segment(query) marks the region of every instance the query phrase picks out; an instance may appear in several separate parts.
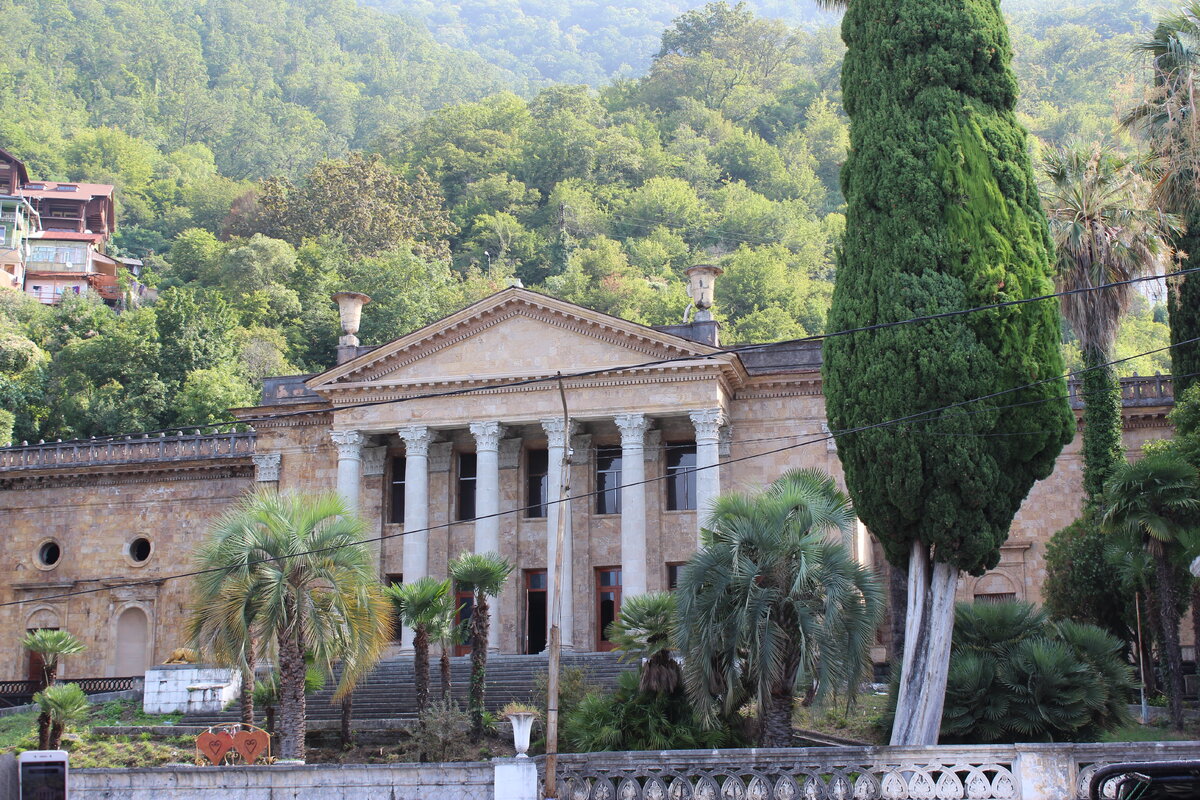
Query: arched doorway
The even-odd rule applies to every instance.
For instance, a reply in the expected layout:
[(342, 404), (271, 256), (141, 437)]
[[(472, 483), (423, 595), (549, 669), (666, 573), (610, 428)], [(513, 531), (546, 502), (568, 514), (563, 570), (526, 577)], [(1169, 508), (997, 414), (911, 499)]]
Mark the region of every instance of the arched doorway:
[(142, 676), (149, 665), (147, 655), (149, 625), (146, 613), (140, 607), (132, 606), (122, 612), (117, 623), (115, 676)]

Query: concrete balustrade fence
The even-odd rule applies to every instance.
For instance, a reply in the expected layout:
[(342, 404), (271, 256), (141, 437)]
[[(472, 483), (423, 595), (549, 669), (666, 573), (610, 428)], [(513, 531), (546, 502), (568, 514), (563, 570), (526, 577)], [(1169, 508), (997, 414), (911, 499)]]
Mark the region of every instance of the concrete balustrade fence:
[[(980, 800), (1083, 800), (1093, 773), (1102, 765), (1124, 762), (1177, 760), (1200, 757), (1200, 741), (1124, 744), (1023, 744), (1008, 746), (942, 746), (930, 748), (846, 747), (570, 754), (559, 756), (559, 797), (563, 800)], [(235, 796), (242, 800), (301, 798), (305, 800), (534, 800), (543, 794), (545, 758), (465, 763), (367, 765), (281, 765), (250, 767), (170, 767), (135, 769), (82, 769), (71, 771), (72, 797), (81, 800), (199, 800), (219, 796)], [(0, 758), (0, 797), (15, 796), (15, 763), (11, 756)]]

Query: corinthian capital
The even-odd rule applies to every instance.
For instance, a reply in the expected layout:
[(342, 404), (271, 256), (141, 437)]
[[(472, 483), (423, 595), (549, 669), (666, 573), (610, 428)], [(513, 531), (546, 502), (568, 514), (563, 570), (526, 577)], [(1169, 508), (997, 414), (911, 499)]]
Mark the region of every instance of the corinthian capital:
[(717, 442), (720, 428), (725, 422), (724, 412), (719, 408), (692, 411), (689, 416), (695, 428), (697, 442), (704, 441)]
[(330, 438), (337, 447), (339, 459), (359, 459), (364, 438), (360, 432), (353, 430), (330, 431)]
[(429, 446), (434, 435), (428, 426), (406, 426), (398, 429), (397, 432), (405, 444), (407, 456), (428, 456)]
[(281, 454), (277, 453), (269, 453), (265, 454), (256, 454), (252, 455), (252, 460), (255, 466), (255, 479), (259, 482), (277, 482), (280, 476), (281, 460)]
[(614, 421), (620, 432), (623, 449), (638, 449), (644, 447), (645, 435), (648, 425), (648, 420), (644, 414), (629, 413), (616, 415)]
[(487, 450), (497, 450), (503, 430), (502, 426), (496, 421), (471, 422), (469, 428), (476, 441), (476, 451)]
[(573, 421), (569, 424), (565, 424), (563, 418), (559, 417), (555, 417), (541, 420), (540, 423), (547, 436), (549, 448), (558, 448), (565, 447), (567, 442), (567, 438), (575, 427)]

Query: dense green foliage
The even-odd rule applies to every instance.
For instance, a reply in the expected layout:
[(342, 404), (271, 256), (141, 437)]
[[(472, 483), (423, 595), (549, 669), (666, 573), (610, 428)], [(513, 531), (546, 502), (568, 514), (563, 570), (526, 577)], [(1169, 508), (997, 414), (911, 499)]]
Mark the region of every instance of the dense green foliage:
[[(224, 408), (253, 403), (261, 376), (329, 367), (338, 330), (330, 292), (351, 288), (371, 294), (360, 336), (368, 344), (392, 339), (505, 285), (512, 276), (543, 292), (650, 325), (677, 322), (687, 304), (682, 269), (717, 259), (726, 270), (716, 297), (724, 342), (757, 342), (822, 332), (832, 292), (834, 257), (844, 225), (839, 169), (849, 145), (837, 76), (843, 52), (829, 13), (790, 3), (716, 4), (691, 11), (674, 2), (640, 4), (618, 12), (592, 3), (407, 6), (444, 42), (474, 48), (501, 68), (432, 40), (412, 18), (353, 8), (346, 0), (320, 6), (289, 0), (251, 7), (237, 0), (192, 11), (184, 3), (150, 2), (93, 8), (75, 1), (41, 7), (23, 1), (4, 11), (16, 38), (0, 57), (8, 75), (0, 144), (28, 162), (35, 177), (111, 181), (117, 185), (119, 227), (113, 252), (146, 257), (150, 284), (185, 290), (123, 320), (98, 307), (48, 312), (0, 306), (0, 407), (12, 414), (16, 441), (193, 425), (225, 419)], [(1151, 18), (1144, 8), (1105, 1), (1083, 13), (1068, 4), (1013, 4), (1024, 97), (1017, 113), (1048, 140), (1105, 127), (1129, 47)], [(599, 91), (546, 83), (547, 78), (604, 83), (622, 77)], [(1132, 339), (1162, 337), (1166, 330), (1142, 325)]]
[(1127, 642), (1134, 639), (1134, 610), (1133, 587), (1114, 579), (1114, 566), (1108, 558), (1112, 538), (1101, 527), (1095, 514), (1089, 513), (1052, 535), (1045, 553), (1046, 577), (1042, 591), (1046, 609), (1054, 617), (1095, 625)]
[(1123, 657), (1121, 641), (1097, 627), (1069, 621), (1050, 622), (1043, 613), (1026, 603), (1009, 602), (960, 605), (956, 610), (954, 637), (941, 741), (978, 744), (1049, 741), (1095, 741), (1099, 735), (1131, 721), (1127, 706), (1134, 690), (1133, 672)]
[[(846, 329), (1051, 292), (1050, 241), (1026, 150), (1026, 136), (1013, 114), (1016, 93), (1005, 26), (990, 0), (944, 0), (936, 3), (854, 0), (842, 26), (849, 49), (843, 72), (843, 97), (851, 119), (852, 151), (841, 174), (850, 210), (829, 325)], [(1062, 394), (1057, 308), (1045, 303), (831, 339), (825, 345), (825, 385), (831, 428), (847, 430), (913, 414), (924, 414), (921, 421), (839, 437), (839, 453), (858, 515), (882, 541), (889, 560), (903, 565), (915, 540), (930, 548), (934, 558), (975, 574), (994, 566), (1014, 514), (1035, 481), (1049, 474), (1059, 450), (1073, 435), (1073, 419)], [(1000, 392), (1006, 393), (963, 409), (935, 410)]]

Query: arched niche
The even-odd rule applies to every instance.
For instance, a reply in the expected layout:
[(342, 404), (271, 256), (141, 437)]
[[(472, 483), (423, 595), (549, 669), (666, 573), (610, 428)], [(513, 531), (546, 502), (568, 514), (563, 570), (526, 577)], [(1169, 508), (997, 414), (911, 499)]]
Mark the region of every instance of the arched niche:
[(145, 610), (138, 605), (130, 605), (120, 612), (116, 625), (114, 675), (119, 677), (143, 675), (145, 671), (150, 665), (150, 628), (149, 619)]

